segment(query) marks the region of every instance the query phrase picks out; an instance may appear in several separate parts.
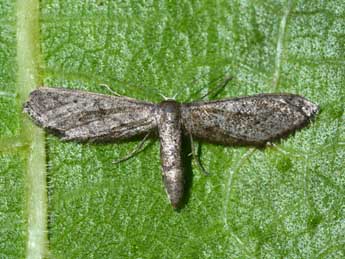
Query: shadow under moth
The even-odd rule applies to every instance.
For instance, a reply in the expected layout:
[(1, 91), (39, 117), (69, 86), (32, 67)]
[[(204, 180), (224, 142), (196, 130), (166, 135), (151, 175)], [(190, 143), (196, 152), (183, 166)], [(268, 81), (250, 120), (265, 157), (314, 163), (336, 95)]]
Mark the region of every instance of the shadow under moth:
[(184, 192), (184, 178), (181, 158), (182, 136), (184, 134), (192, 138), (225, 145), (243, 145), (264, 146), (267, 142), (279, 139), (306, 125), (319, 109), (317, 105), (300, 96), (292, 94), (266, 94), (211, 101), (199, 101), (188, 103), (179, 103), (173, 100), (166, 100), (156, 104), (121, 96), (112, 96), (77, 90), (71, 90), (59, 88), (40, 88), (31, 92), (29, 99), (24, 106), (24, 111), (31, 116), (35, 123), (59, 136), (64, 140), (87, 141), (110, 141), (125, 140), (140, 135), (145, 135), (156, 132), (159, 137), (161, 164), (166, 192), (173, 207), (179, 208)]

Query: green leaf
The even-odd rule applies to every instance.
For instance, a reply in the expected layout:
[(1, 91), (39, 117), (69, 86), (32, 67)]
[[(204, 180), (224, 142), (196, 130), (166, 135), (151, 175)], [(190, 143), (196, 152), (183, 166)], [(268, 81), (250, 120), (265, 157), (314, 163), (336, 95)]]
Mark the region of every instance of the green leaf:
[(0, 1), (0, 258), (24, 258), (25, 254), (26, 225), (25, 206), (25, 200), (24, 196), (25, 190), (25, 181), (23, 172), (25, 172), (25, 165), (23, 155), (26, 155), (21, 148), (22, 142), (16, 138), (20, 133), (20, 113), (16, 99), (16, 33), (14, 9), (14, 5), (9, 1)]
[[(101, 84), (106, 84), (120, 94), (157, 103), (165, 96), (176, 96), (179, 101), (196, 100), (215, 87), (226, 75), (235, 77), (216, 97), (221, 98), (267, 92), (287, 92), (300, 94), (320, 105), (321, 111), (310, 126), (266, 149), (227, 147), (200, 143), (200, 159), (210, 175), (203, 175), (194, 161), (187, 172), (190, 186), (187, 203), (180, 211), (174, 211), (168, 201), (162, 184), (158, 141), (150, 141), (144, 151), (127, 161), (117, 164), (111, 162), (126, 155), (137, 145), (137, 141), (125, 143), (90, 144), (66, 143), (51, 135), (46, 134), (47, 187), (40, 181), (39, 186), (47, 188), (49, 258), (343, 258), (345, 254), (345, 194), (345, 126), (344, 122), (345, 82), (344, 62), (345, 4), (342, 0), (320, 1), (220, 1), (202, 0), (194, 1), (104, 1), (70, 1), (40, 0), (40, 12), (32, 14), (40, 23), (39, 31), (34, 33), (33, 42), (39, 42), (41, 55), (33, 55), (33, 60), (40, 65), (31, 83), (42, 78), (44, 86), (74, 88), (110, 94)], [(38, 161), (43, 162), (43, 145), (32, 145), (43, 138), (39, 130), (31, 126), (21, 114), (22, 103), (31, 87), (23, 83), (25, 69), (31, 66), (20, 59), (25, 43), (16, 33), (22, 31), (20, 6), (6, 0), (0, 1), (0, 63), (0, 145), (0, 258), (28, 258), (31, 222), (28, 218), (33, 209), (30, 202), (33, 192), (34, 167), (42, 178), (46, 168), (33, 165), (31, 158), (37, 153)], [(46, 244), (40, 242), (36, 245), (44, 251)], [(33, 54), (39, 46), (31, 45)]]

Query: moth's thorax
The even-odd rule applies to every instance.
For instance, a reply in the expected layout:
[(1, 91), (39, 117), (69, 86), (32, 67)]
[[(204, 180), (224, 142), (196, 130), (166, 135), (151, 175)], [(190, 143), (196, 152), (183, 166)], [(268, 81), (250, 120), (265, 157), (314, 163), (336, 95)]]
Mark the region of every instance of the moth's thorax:
[(159, 103), (160, 116), (161, 115), (165, 114), (166, 117), (167, 115), (167, 119), (170, 118), (170, 119), (179, 118), (180, 112), (180, 103), (177, 102), (173, 100), (166, 100)]

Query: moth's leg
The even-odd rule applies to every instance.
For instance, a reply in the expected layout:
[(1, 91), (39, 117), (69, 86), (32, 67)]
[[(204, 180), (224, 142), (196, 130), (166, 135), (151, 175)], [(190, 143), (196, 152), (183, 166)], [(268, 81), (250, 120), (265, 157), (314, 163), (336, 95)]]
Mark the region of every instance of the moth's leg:
[(123, 96), (114, 91), (106, 84), (98, 84), (101, 86), (105, 88), (111, 93), (116, 96), (121, 97)]
[(111, 162), (114, 163), (114, 164), (122, 162), (127, 160), (134, 156), (136, 154), (140, 152), (145, 148), (144, 145), (145, 141), (146, 141), (150, 134), (150, 132), (145, 135), (145, 136), (131, 152), (127, 155), (126, 156), (114, 161)]
[(196, 156), (195, 148), (192, 135), (190, 132), (188, 132), (190, 140), (191, 145), (191, 149), (193, 158), (196, 162), (198, 166), (205, 175), (209, 175), (209, 174), (203, 166), (197, 155)]
[(217, 95), (219, 91), (225, 87), (229, 81), (230, 81), (234, 78), (231, 76), (226, 76), (217, 86), (212, 89), (207, 93), (200, 98), (201, 100), (208, 96), (213, 95)]

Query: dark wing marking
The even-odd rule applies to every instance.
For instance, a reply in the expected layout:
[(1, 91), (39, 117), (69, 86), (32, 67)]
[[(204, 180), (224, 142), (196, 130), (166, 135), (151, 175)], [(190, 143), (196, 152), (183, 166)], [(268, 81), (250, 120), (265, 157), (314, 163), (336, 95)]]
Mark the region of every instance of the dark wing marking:
[(262, 94), (258, 95), (224, 100), (205, 102), (196, 102), (182, 105), (181, 112), (182, 122), (186, 131), (191, 133), (195, 137), (216, 143), (225, 144), (256, 145), (261, 146), (267, 142), (285, 136), (308, 123), (311, 117), (318, 112), (318, 106), (298, 95), (286, 94)]
[(57, 88), (39, 88), (31, 93), (28, 101), (24, 107), (24, 111), (29, 114), (34, 121), (39, 125), (59, 135), (66, 140), (92, 141), (115, 140), (127, 139), (131, 137), (151, 131), (157, 126), (155, 119), (156, 106), (154, 104), (125, 97), (110, 96), (82, 91)]

